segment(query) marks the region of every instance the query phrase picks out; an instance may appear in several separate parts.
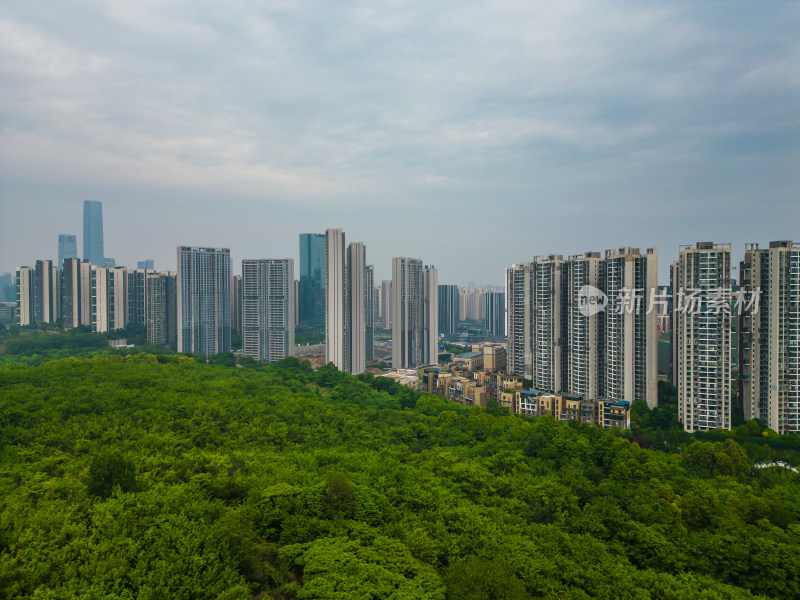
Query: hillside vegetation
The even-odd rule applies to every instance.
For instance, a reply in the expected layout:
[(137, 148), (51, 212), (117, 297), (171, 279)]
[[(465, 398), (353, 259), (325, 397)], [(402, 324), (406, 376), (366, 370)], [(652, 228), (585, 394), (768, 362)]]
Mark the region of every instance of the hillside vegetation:
[(184, 356), (140, 354), (46, 361), (36, 366), (10, 362), (0, 367), (0, 598), (274, 599), (515, 599), (538, 598), (720, 599), (800, 597), (800, 486), (796, 475), (778, 470), (752, 471), (748, 457), (734, 440), (696, 442), (679, 454), (645, 450), (616, 433), (546, 418), (527, 420), (454, 404), (367, 376), (350, 377), (328, 366), (316, 372), (292, 359), (271, 367), (248, 368), (201, 364)]

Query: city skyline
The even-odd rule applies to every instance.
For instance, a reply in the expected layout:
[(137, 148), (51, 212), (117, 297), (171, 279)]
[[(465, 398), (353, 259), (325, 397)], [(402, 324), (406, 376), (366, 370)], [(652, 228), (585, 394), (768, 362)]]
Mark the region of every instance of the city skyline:
[[(502, 289), (505, 285), (505, 265), (502, 270), (498, 281), (476, 281), (474, 271), (466, 281), (457, 281), (445, 285), (455, 285), (462, 289), (470, 287)], [(123, 266), (132, 270), (144, 268), (143, 265), (159, 264), (159, 270), (175, 271), (178, 265), (169, 263), (169, 259), (160, 260), (136, 258), (129, 263), (117, 261), (116, 266)], [(732, 267), (731, 277), (738, 282), (739, 276), (738, 272), (739, 264), (745, 260), (746, 248), (753, 243), (757, 243), (758, 238), (748, 239), (738, 250), (736, 244), (725, 241), (731, 245)], [(20, 266), (30, 266), (38, 260), (52, 260), (55, 266), (59, 261), (55, 258), (49, 258), (44, 252), (40, 252), (20, 263), (5, 270), (0, 264), (0, 274), (13, 274)], [(658, 286), (670, 285), (671, 277), (669, 269), (670, 263), (659, 262), (658, 269)], [(561, 250), (546, 249), (540, 254), (531, 254), (515, 258), (510, 264), (523, 263), (532, 260), (535, 256), (557, 254), (569, 256)], [(239, 256), (234, 247), (230, 249), (232, 263), (231, 274), (241, 275), (241, 266), (242, 260), (254, 260), (253, 256), (241, 258), (233, 258)], [(297, 238), (310, 235), (324, 236), (324, 231), (332, 228), (327, 228), (318, 233), (300, 232), (293, 234), (295, 238), (294, 251), (296, 256), (301, 258), (291, 258), (298, 264), (302, 264), (302, 252), (297, 250)], [(616, 251), (622, 248), (633, 247), (620, 244), (612, 244), (601, 249), (588, 250), (584, 249), (575, 254), (580, 254), (611, 251)], [(672, 247), (660, 252), (658, 247), (654, 247), (659, 253), (668, 257), (674, 252), (674, 259), (678, 258), (680, 248), (687, 244), (677, 243)], [(60, 256), (62, 245), (62, 237), (80, 238), (83, 245), (82, 236), (58, 234), (57, 239), (53, 245), (56, 249), (53, 256)], [(262, 252), (257, 259), (263, 259), (278, 256), (290, 256), (290, 252), (283, 252), (279, 249), (272, 253)], [(391, 256), (387, 267), (384, 265), (391, 279), (391, 261), (398, 256)], [(791, 235), (782, 237), (774, 236), (767, 238), (771, 240), (786, 239), (793, 239)], [(108, 266), (106, 263), (102, 264), (91, 263), (95, 266)], [(199, 245), (180, 243), (179, 246), (194, 245)], [(206, 247), (215, 247), (213, 243)], [(113, 260), (104, 257), (104, 261)], [(360, 236), (366, 239), (369, 236)]]
[[(504, 266), (554, 251), (566, 255), (626, 246), (659, 248), (662, 285), (681, 244), (710, 239), (731, 242), (736, 266), (747, 242), (797, 238), (800, 142), (798, 3), (720, 3), (412, 6), (363, 4), (254, 7), (233, 2), (225, 11), (163, 3), (131, 6), (90, 2), (72, 7), (10, 2), (0, 5), (0, 121), (0, 272), (43, 258), (56, 259), (57, 234), (82, 230), (74, 207), (87, 199), (104, 202), (105, 254), (130, 267), (149, 257), (164, 269), (175, 269), (173, 249), (178, 243), (230, 247), (236, 271), (243, 258), (285, 256), (298, 260), (296, 234), (338, 227), (354, 232), (370, 249), (376, 280), (389, 279), (392, 256), (420, 255), (438, 266), (442, 283), (501, 284)], [(487, 224), (502, 225), (503, 243), (484, 253), (462, 243), (497, 235)], [(415, 219), (412, 232), (406, 219), (392, 219), (397, 210)]]

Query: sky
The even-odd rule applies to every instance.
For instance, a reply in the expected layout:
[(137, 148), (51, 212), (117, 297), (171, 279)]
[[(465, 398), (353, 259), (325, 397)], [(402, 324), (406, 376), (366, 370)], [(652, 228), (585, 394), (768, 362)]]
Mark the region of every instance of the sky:
[(340, 227), (349, 241), (364, 241), (378, 280), (390, 278), (392, 256), (414, 257), (439, 267), (439, 283), (503, 285), (505, 267), (545, 254), (570, 254), (624, 247), (658, 247), (660, 283), (668, 283), (668, 266), (682, 245), (704, 240), (732, 244), (737, 264), (747, 243), (800, 237), (800, 2), (294, 2), (122, 0), (46, 2), (0, 1), (0, 272), (57, 255), (57, 234), (77, 234), (80, 254), (83, 200), (103, 201), (105, 254), (126, 267), (152, 257), (159, 269), (175, 269), (177, 245), (230, 247), (235, 273), (244, 258), (299, 258), (298, 234)]

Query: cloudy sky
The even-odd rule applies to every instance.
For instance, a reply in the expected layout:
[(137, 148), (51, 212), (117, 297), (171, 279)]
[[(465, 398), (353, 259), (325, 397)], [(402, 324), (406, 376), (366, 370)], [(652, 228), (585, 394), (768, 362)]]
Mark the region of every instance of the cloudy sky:
[(389, 278), (391, 256), (413, 256), (440, 267), (440, 282), (501, 284), (504, 267), (539, 254), (569, 254), (623, 246), (658, 247), (662, 282), (679, 245), (702, 240), (731, 243), (740, 257), (745, 242), (800, 238), (800, 3), (794, 2), (374, 2), (129, 1), (44, 2), (0, 1), (0, 272), (56, 255), (58, 233), (82, 233), (82, 200), (103, 201), (106, 255), (125, 265), (153, 257), (158, 268), (174, 269), (177, 244), (231, 247), (236, 272), (242, 258), (298, 256), (298, 233), (342, 227), (349, 241), (364, 241), (378, 279)]

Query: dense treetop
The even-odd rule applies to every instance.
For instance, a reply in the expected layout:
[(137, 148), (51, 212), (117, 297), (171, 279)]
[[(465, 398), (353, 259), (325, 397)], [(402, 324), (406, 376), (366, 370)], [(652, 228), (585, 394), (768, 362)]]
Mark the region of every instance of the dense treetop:
[(679, 453), (648, 450), (615, 432), (546, 418), (527, 420), (449, 403), (367, 375), (352, 377), (327, 366), (316, 372), (291, 358), (276, 366), (244, 368), (200, 363), (187, 356), (141, 354), (48, 360), (32, 365), (9, 361), (0, 368), (0, 598), (201, 598), (235, 600), (258, 598), (349, 599), (701, 598), (800, 597), (800, 487), (797, 475), (781, 470), (754, 471), (749, 458), (734, 439), (695, 442)]

